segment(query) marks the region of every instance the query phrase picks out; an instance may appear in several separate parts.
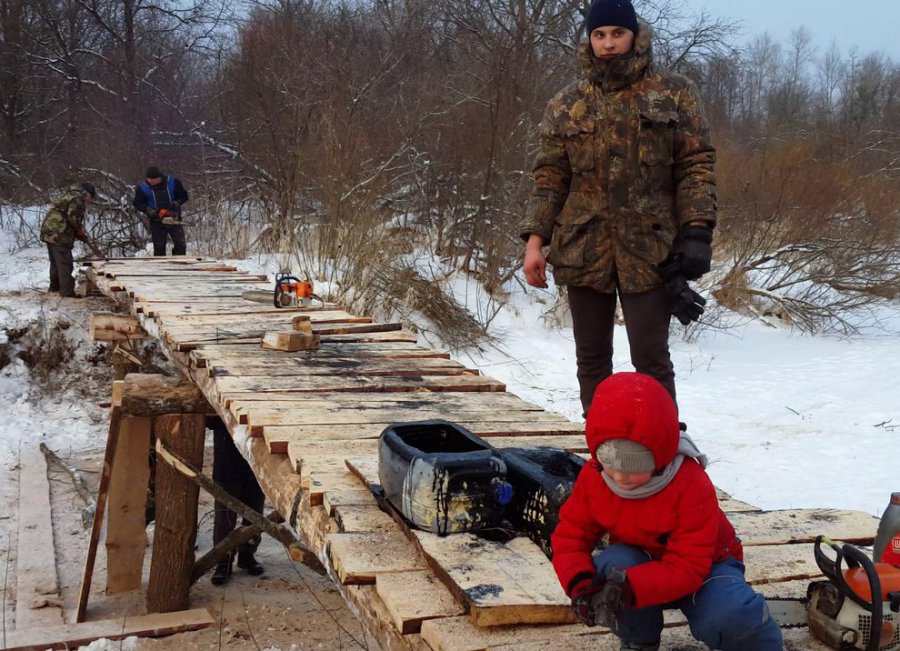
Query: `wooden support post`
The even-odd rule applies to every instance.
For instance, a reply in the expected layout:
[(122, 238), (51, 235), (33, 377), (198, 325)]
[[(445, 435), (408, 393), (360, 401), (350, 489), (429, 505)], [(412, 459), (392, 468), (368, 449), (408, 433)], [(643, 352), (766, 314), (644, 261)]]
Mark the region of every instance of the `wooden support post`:
[(143, 563), (147, 542), (145, 527), (145, 512), (150, 474), (149, 457), (152, 421), (149, 417), (123, 417), (111, 473), (109, 493), (106, 542), (107, 558), (107, 594), (114, 594), (141, 588)]
[(202, 393), (192, 382), (180, 378), (150, 374), (130, 374), (125, 377), (122, 404), (123, 411), (130, 416), (142, 416), (153, 417), (165, 414), (216, 414)]
[[(170, 612), (188, 609), (197, 527), (197, 514), (199, 487), (167, 463), (157, 464), (156, 477), (156, 522), (147, 597), (147, 612)], [(205, 432), (205, 416), (201, 414), (173, 414), (158, 417), (155, 422), (157, 440), (194, 467), (202, 467)], [(128, 381), (126, 377), (126, 396)]]

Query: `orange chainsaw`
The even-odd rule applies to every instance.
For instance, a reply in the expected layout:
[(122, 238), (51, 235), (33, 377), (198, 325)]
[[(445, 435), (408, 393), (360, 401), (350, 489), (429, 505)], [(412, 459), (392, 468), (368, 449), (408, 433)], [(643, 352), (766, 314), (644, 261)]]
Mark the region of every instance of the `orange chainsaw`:
[(302, 281), (294, 276), (287, 273), (277, 273), (276, 277), (273, 298), (275, 308), (292, 307), (302, 307), (310, 305), (314, 300), (324, 305), (323, 299), (313, 293), (313, 285), (311, 281)]

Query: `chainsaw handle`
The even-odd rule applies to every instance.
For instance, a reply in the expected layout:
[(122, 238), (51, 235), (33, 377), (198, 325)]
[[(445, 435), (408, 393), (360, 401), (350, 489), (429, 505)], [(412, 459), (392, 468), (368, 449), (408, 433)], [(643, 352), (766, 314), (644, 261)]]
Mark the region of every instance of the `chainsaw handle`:
[(844, 578), (843, 572), (839, 571), (837, 575), (840, 590), (861, 607), (870, 612), (872, 616), (872, 622), (869, 642), (866, 651), (879, 651), (883, 617), (883, 602), (881, 582), (873, 562), (859, 548), (845, 543), (842, 549), (843, 557), (851, 568), (862, 567), (869, 582), (871, 595), (871, 601), (867, 601), (855, 592), (852, 587), (848, 585)]

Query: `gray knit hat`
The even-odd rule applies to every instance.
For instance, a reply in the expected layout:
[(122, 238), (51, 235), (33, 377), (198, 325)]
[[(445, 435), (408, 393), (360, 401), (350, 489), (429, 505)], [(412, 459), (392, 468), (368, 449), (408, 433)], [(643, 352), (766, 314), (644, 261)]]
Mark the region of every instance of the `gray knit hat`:
[(608, 440), (599, 445), (595, 453), (595, 458), (603, 467), (622, 472), (633, 472), (638, 473), (654, 471), (656, 464), (652, 451), (640, 443), (627, 439), (620, 438)]

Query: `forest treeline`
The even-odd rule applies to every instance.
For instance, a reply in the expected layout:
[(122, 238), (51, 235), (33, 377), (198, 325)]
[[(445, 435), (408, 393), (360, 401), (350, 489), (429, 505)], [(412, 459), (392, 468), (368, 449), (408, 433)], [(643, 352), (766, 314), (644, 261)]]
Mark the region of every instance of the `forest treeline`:
[[(239, 5), (223, 0), (0, 0), (0, 198), (16, 202), (40, 201), (70, 181), (88, 178), (99, 187), (101, 218), (92, 224), (93, 237), (112, 250), (127, 252), (143, 247), (146, 234), (129, 207), (131, 188), (150, 162), (177, 174), (191, 192), (191, 240), (209, 254), (241, 256), (255, 250), (279, 251), (304, 272), (321, 279), (341, 268), (347, 292), (376, 286), (439, 319), (453, 312), (404, 253), (417, 249), (435, 252), (449, 267), (475, 274), (490, 296), (498, 297), (521, 263), (522, 245), (516, 234), (529, 189), (536, 130), (548, 98), (578, 74), (573, 54), (587, 6), (583, 0), (271, 0)], [(654, 29), (657, 64), (685, 73), (699, 84), (718, 152), (720, 226), (717, 232), (717, 271), (708, 287), (722, 305), (751, 313), (773, 313), (807, 329), (850, 328), (847, 309), (898, 296), (900, 203), (900, 66), (884, 54), (813, 50), (811, 34), (800, 28), (785, 42), (763, 35), (742, 48), (736, 23), (688, 13), (679, 0), (645, 0), (634, 4)], [(472, 324), (474, 333), (492, 317), (488, 305)]]

